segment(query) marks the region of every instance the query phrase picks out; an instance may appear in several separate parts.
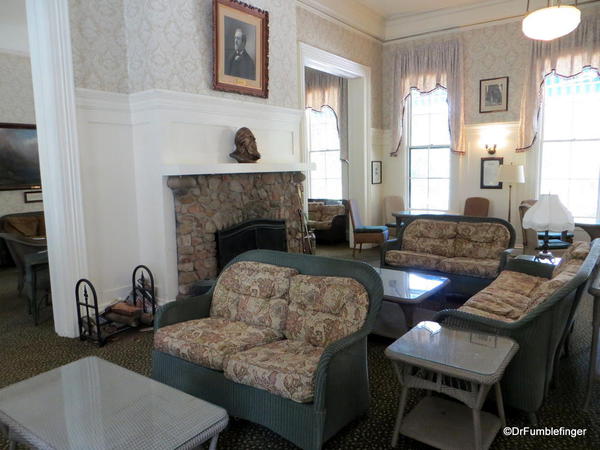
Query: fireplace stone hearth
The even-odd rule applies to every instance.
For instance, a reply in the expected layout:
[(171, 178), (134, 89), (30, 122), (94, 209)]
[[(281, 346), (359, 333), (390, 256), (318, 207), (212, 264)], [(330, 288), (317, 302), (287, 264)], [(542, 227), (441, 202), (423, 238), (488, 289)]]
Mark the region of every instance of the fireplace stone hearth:
[(298, 195), (298, 187), (306, 177), (300, 172), (242, 174), (169, 176), (167, 183), (174, 193), (176, 224), (178, 275), (179, 294), (188, 295), (199, 281), (216, 278), (218, 270), (215, 232), (254, 219), (263, 219), (284, 220), (286, 224), (288, 252), (301, 252), (301, 225), (298, 210), (302, 209), (301, 201)]

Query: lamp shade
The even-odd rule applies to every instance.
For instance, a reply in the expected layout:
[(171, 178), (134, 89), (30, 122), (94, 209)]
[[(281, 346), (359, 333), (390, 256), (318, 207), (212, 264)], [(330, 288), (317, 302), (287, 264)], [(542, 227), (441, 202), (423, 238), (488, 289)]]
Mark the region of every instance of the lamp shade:
[(581, 18), (581, 14), (580, 10), (573, 6), (567, 5), (560, 5), (540, 9), (532, 12), (523, 19), (522, 26), (523, 33), (531, 39), (547, 41), (555, 39), (565, 35), (576, 29), (580, 22)]
[(528, 229), (532, 229), (538, 231), (549, 231), (553, 232), (574, 231), (574, 220), (573, 216), (570, 212), (561, 202), (558, 195), (544, 194), (540, 198), (525, 214), (523, 218), (523, 228)]
[(500, 165), (498, 173), (498, 182), (517, 183), (525, 183), (524, 168), (522, 165), (511, 165)]

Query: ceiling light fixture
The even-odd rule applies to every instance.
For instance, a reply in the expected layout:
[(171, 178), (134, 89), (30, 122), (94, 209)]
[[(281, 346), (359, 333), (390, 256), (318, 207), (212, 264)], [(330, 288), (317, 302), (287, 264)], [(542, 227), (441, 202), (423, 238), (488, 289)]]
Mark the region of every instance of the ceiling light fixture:
[(575, 2), (575, 6), (567, 5), (562, 5), (560, 0), (557, 1), (555, 6), (551, 6), (552, 1), (548, 0), (546, 8), (539, 9), (529, 13), (529, 0), (527, 1), (527, 11), (528, 13), (522, 22), (522, 29), (524, 34), (528, 37), (535, 40), (549, 41), (566, 35), (576, 29), (580, 22), (581, 18), (581, 12), (577, 7), (577, 0)]

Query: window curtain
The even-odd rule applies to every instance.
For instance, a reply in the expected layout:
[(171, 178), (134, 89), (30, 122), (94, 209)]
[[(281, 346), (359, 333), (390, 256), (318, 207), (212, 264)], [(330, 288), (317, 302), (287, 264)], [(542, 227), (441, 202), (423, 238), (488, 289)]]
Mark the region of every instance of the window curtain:
[(568, 35), (550, 42), (536, 41), (532, 43), (531, 54), (521, 104), (521, 120), (519, 134), (519, 147), (515, 151), (523, 152), (531, 149), (536, 140), (539, 127), (540, 116), (543, 103), (545, 77), (554, 71), (560, 76), (569, 77), (579, 74), (585, 67), (590, 67), (600, 70), (600, 13), (590, 17), (584, 18), (577, 29)]
[(324, 106), (330, 107), (336, 115), (338, 132), (340, 143), (340, 159), (344, 161), (348, 161), (348, 138), (347, 127), (348, 93), (347, 80), (343, 78), (313, 69), (305, 67), (305, 107), (320, 112)]
[(447, 89), (447, 98), (449, 110), (449, 127), (451, 142), (451, 148), (453, 152), (464, 153), (465, 149), (464, 131), (463, 70), (462, 51), (460, 43), (457, 39), (396, 51), (393, 78), (393, 113), (394, 141), (395, 149), (391, 152), (391, 156), (397, 156), (402, 145), (404, 134), (403, 128), (406, 105), (411, 89), (415, 88), (424, 93), (430, 92), (439, 87)]

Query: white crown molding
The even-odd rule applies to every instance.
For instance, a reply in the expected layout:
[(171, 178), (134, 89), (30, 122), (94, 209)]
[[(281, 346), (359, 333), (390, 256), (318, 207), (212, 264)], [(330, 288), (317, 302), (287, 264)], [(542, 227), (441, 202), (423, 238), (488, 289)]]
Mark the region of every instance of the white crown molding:
[(314, 14), (348, 30), (359, 34), (364, 37), (382, 44), (385, 30), (385, 19), (369, 8), (359, 3), (352, 0), (296, 0), (297, 6), (301, 7)]
[(385, 34), (386, 43), (393, 40), (403, 39), (414, 36), (420, 36), (436, 32), (447, 31), (463, 27), (510, 19), (520, 18), (525, 13), (526, 5), (523, 0), (495, 0), (479, 4), (456, 8), (448, 8), (425, 13), (393, 16), (386, 21)]
[(16, 50), (7, 48), (4, 48), (0, 47), (0, 54), (6, 54), (10, 55), (15, 56), (30, 58), (30, 53), (27, 51)]
[(299, 52), (302, 64), (302, 68), (308, 67), (345, 78), (354, 78), (370, 76), (370, 67), (361, 64), (310, 45), (303, 42), (299, 42)]

